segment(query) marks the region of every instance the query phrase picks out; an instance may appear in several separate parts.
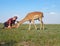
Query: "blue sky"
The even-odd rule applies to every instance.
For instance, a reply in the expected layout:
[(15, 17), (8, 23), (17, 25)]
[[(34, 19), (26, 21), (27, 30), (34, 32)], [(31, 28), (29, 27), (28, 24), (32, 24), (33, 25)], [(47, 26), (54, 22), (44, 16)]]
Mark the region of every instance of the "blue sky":
[[(25, 17), (29, 12), (39, 11), (44, 13), (44, 17), (43, 20), (45, 24), (60, 24), (60, 0), (0, 0), (0, 22), (4, 22), (10, 18), (14, 16), (18, 16), (19, 18), (18, 19), (19, 21)], [(37, 21), (36, 21), (37, 23), (39, 22)]]

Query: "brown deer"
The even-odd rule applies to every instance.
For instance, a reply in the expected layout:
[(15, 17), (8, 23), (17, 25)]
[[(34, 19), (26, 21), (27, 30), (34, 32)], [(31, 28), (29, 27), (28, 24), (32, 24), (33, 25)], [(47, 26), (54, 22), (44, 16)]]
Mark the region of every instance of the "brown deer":
[(28, 21), (30, 22), (29, 27), (29, 31), (31, 27), (31, 23), (32, 24), (36, 27), (34, 28), (37, 29), (36, 24), (35, 26), (34, 20), (39, 20), (41, 23), (40, 27), (41, 25), (40, 29), (44, 29), (44, 25), (42, 20), (43, 16), (43, 13), (41, 12), (30, 12), (32, 13), (28, 13), (26, 17), (20, 21), (19, 22), (18, 24), (17, 22), (17, 29), (19, 26), (20, 25), (25, 22)]

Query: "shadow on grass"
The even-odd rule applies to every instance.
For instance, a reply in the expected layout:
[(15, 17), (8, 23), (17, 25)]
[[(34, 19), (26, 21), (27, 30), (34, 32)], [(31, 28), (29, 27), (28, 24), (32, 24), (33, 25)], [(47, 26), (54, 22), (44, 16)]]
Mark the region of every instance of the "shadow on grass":
[[(40, 28), (37, 28), (37, 30), (40, 30)], [(44, 28), (44, 30), (47, 30), (47, 28)], [(43, 30), (43, 29), (42, 28), (42, 30)]]
[(5, 28), (0, 28), (0, 31), (4, 29)]
[(3, 42), (0, 43), (0, 46), (15, 46), (15, 44), (18, 43), (12, 40), (11, 41), (7, 43)]

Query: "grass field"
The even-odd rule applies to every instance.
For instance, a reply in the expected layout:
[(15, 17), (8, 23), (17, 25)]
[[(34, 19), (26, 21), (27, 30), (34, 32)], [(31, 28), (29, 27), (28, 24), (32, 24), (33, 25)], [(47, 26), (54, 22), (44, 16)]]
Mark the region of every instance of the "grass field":
[[(46, 24), (45, 26), (45, 30), (38, 30), (40, 29), (36, 30), (35, 31), (34, 27), (33, 25), (30, 31), (28, 29), (28, 25), (26, 24), (22, 25), (17, 29), (1, 29), (3, 26), (4, 25), (0, 24), (0, 28), (1, 26), (0, 31), (0, 46), (60, 46), (60, 24)], [(36, 26), (39, 28), (39, 25)]]

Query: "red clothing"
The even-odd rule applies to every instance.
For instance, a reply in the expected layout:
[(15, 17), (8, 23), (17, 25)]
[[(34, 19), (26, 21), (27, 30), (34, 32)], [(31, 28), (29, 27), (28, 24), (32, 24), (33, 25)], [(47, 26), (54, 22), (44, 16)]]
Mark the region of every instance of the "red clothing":
[(10, 18), (6, 23), (8, 26), (10, 24), (11, 27), (13, 23), (14, 25), (16, 20), (13, 20), (13, 18)]

